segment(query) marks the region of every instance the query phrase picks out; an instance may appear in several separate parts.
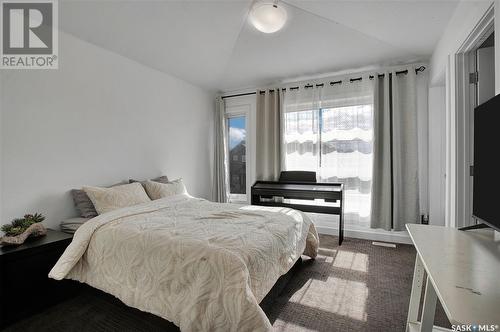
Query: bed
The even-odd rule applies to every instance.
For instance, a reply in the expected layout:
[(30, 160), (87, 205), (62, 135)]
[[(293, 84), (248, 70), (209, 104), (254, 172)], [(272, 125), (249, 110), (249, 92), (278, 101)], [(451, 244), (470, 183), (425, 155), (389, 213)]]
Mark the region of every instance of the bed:
[(221, 204), (181, 194), (107, 212), (89, 220), (76, 231), (72, 242), (50, 272), (49, 277), (59, 280), (66, 278), (80, 281), (115, 296), (128, 305), (161, 317), (176, 324), (183, 331), (268, 331), (272, 329), (271, 324), (259, 305), (281, 275), (285, 274), (303, 254), (312, 258), (316, 257), (319, 243), (317, 233), (310, 219), (301, 212), (286, 208)]

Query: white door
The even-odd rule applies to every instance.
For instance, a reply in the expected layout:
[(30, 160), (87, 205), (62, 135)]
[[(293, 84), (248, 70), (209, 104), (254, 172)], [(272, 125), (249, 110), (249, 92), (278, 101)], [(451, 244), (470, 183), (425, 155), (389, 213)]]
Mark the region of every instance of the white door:
[[(474, 107), (482, 104), (495, 96), (495, 70), (494, 57), (495, 59), (494, 46), (481, 48), (476, 50), (476, 70), (477, 74), (476, 89), (476, 101), (475, 99)], [(468, 205), (466, 211), (468, 218), (465, 222), (465, 226), (472, 225), (476, 222), (472, 217), (473, 203), (473, 173), (472, 168), (474, 164), (474, 109), (472, 106), (469, 116), (470, 130), (469, 165), (472, 165), (469, 179), (468, 190), (469, 194)]]
[(477, 90), (477, 106), (485, 102), (495, 96), (495, 82), (494, 47), (487, 47), (485, 48), (481, 48), (477, 50), (477, 71), (478, 75)]

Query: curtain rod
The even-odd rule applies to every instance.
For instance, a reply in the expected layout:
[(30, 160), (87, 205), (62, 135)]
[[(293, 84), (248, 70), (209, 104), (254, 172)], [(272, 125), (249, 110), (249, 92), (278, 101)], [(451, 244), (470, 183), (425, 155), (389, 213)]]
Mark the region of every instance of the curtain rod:
[[(223, 99), (243, 96), (252, 95), (256, 95), (257, 92), (250, 92), (246, 93), (242, 93), (233, 95), (224, 96), (220, 97)], [(305, 89), (315, 87), (313, 86), (319, 87), (323, 87), (325, 83), (322, 83), (313, 85), (311, 84), (306, 84), (304, 87)], [(418, 74), (418, 72), (423, 72), (426, 68), (425, 66), (421, 66), (415, 69), (415, 73)], [(349, 79), (349, 82), (361, 81), (363, 77), (353, 78)], [(403, 74), (407, 74), (409, 70), (404, 70), (402, 71), (396, 71), (395, 73), (396, 75)], [(344, 81), (340, 80), (339, 81), (335, 81), (329, 82), (331, 86), (342, 83)], [(288, 90), (297, 90), (301, 87), (298, 86), (293, 87), (289, 87)], [(386, 74), (377, 74), (377, 78), (383, 78)], [(375, 75), (370, 75), (368, 79), (374, 79)], [(282, 91), (286, 91), (288, 88), (282, 88)], [(264, 94), (266, 91), (260, 91), (260, 94)], [(276, 90), (272, 89), (268, 92), (273, 92)], [(393, 75), (389, 72), (389, 76)]]

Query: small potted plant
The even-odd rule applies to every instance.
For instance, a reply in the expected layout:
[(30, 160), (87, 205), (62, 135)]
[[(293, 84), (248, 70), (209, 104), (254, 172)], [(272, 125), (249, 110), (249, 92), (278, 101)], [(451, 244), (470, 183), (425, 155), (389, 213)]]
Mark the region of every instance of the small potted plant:
[(6, 224), (1, 227), (1, 229), (6, 235), (0, 238), (0, 245), (19, 245), (25, 242), (26, 239), (31, 236), (34, 237), (46, 235), (47, 231), (41, 222), (46, 219), (43, 215), (38, 213), (33, 214), (27, 214), (22, 218), (17, 218), (13, 220), (10, 224)]

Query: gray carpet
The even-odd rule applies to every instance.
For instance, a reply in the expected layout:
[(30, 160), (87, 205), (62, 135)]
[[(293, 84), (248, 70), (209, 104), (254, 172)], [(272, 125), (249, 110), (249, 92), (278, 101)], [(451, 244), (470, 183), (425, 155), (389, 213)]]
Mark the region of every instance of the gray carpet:
[[(281, 296), (276, 299), (274, 308), (267, 313), (276, 331), (405, 331), (408, 307), (416, 252), (412, 245), (397, 245), (397, 248), (389, 248), (372, 245), (371, 241), (346, 238), (341, 247), (337, 246), (337, 237), (321, 236), (320, 256), (314, 261), (304, 261), (296, 275), (288, 284)], [(450, 327), (450, 323), (439, 305), (436, 311), (436, 325)]]
[[(272, 301), (263, 301), (262, 306), (277, 331), (404, 331), (409, 300), (415, 255), (415, 249), (409, 245), (398, 245), (396, 249), (374, 246), (369, 241), (346, 238), (341, 247), (337, 246), (337, 238), (332, 236), (321, 236), (321, 245), (320, 254), (316, 260), (304, 259), (303, 263), (295, 269), (292, 278), (272, 297)], [(9, 327), (4, 331), (65, 331), (179, 331), (174, 325), (160, 318), (126, 306), (113, 297), (90, 288), (84, 289), (79, 296), (50, 308), (43, 312)], [(436, 325), (449, 327), (449, 323), (439, 305), (436, 314)]]

